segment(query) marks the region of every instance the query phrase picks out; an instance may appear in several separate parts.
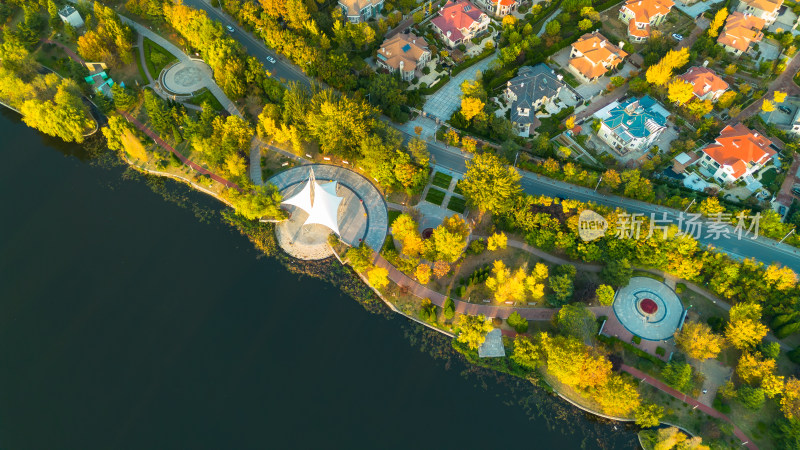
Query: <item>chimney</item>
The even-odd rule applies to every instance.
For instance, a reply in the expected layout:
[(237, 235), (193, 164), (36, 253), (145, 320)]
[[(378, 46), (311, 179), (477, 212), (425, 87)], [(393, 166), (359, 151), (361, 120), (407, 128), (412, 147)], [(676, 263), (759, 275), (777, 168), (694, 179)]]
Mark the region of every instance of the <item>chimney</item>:
[(622, 41), (620, 41), (618, 46), (621, 50), (624, 46), (624, 42)]
[(706, 68), (708, 66), (709, 62), (708, 60), (705, 60), (703, 64), (703, 67)]
[(402, 59), (399, 63), (399, 70), (402, 72), (404, 68), (404, 62)]
[(597, 44), (595, 43), (597, 42), (593, 42), (593, 48), (595, 48)]
[(607, 41), (601, 41), (600, 43), (600, 47), (603, 48), (605, 48), (606, 42)]

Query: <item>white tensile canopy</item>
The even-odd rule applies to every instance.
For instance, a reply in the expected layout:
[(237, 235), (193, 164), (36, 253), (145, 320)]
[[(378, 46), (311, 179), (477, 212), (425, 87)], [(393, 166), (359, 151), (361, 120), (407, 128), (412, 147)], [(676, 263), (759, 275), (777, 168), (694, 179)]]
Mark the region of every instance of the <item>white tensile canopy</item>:
[(282, 202), (299, 208), (306, 212), (308, 217), (303, 225), (318, 224), (326, 226), (338, 235), (340, 235), (337, 218), (339, 206), (343, 198), (336, 195), (337, 182), (333, 181), (320, 185), (315, 179), (314, 173), (312, 168), (309, 176), (309, 180), (299, 193)]

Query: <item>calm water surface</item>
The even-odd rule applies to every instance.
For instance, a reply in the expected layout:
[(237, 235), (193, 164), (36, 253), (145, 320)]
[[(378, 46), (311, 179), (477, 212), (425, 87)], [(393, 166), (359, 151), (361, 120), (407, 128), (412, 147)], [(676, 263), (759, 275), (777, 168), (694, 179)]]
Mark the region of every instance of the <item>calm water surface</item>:
[(401, 319), (372, 314), (327, 282), (290, 273), (276, 259), (260, 258), (248, 241), (219, 220), (217, 203), (170, 181), (166, 191), (172, 196), (186, 196), (194, 206), (181, 207), (154, 192), (142, 178), (128, 179), (122, 167), (96, 163), (78, 146), (60, 143), (24, 126), (13, 112), (0, 111), (0, 146), (3, 164), (0, 188), (3, 210), (0, 226), (0, 448), (8, 449), (393, 448), (634, 448), (634, 432), (595, 421), (530, 386), (466, 368), (457, 357), (435, 358), (420, 344), (438, 340)]

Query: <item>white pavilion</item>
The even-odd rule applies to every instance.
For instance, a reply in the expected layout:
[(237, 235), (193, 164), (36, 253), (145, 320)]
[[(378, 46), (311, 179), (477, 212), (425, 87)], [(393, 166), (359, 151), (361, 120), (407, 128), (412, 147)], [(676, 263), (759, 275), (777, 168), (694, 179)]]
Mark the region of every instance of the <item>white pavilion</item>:
[(338, 225), (338, 210), (343, 198), (336, 195), (337, 187), (337, 181), (331, 181), (320, 185), (316, 180), (313, 169), (311, 169), (307, 183), (299, 193), (281, 203), (294, 206), (306, 212), (309, 215), (303, 225), (319, 224), (327, 227), (341, 237)]

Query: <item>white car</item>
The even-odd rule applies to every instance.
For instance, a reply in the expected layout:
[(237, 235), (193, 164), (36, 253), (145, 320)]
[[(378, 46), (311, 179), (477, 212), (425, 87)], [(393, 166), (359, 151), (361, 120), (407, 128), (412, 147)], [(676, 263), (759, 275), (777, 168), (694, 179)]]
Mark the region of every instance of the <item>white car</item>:
[(271, 56), (267, 56), (266, 58), (269, 63), (275, 64), (276, 62), (275, 58), (274, 58)]
[(675, 40), (679, 42), (683, 40), (683, 36), (679, 34), (675, 33), (673, 33), (672, 36)]
[(228, 25), (227, 24), (226, 29), (229, 33), (234, 33), (235, 29), (232, 26)]

